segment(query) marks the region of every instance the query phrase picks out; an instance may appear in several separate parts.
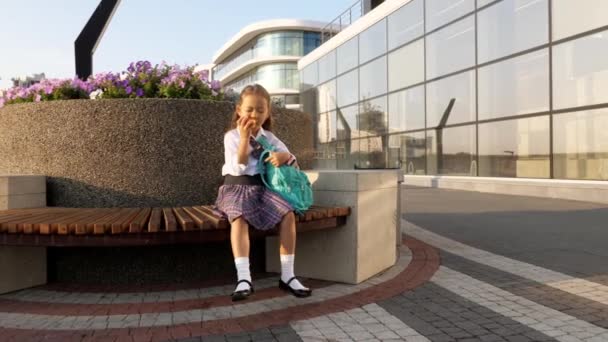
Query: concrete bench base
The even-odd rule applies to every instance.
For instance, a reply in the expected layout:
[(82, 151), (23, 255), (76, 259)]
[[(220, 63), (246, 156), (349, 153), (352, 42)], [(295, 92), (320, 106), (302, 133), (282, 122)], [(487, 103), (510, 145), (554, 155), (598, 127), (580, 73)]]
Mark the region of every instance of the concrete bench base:
[[(357, 284), (389, 268), (396, 262), (397, 228), (396, 220), (397, 200), (397, 186), (398, 176), (396, 172), (388, 170), (369, 171), (359, 170), (309, 171), (307, 175), (313, 184), (315, 204), (326, 206), (351, 206), (351, 214), (347, 219), (345, 226), (330, 230), (309, 233), (297, 236), (295, 270), (297, 275), (311, 278)], [(280, 265), (278, 253), (279, 246), (278, 237), (268, 237), (266, 243), (266, 269), (270, 272), (280, 272)]]
[[(0, 246), (0, 294), (45, 284), (47, 280), (47, 252), (46, 247), (10, 246)], [(46, 207), (46, 177), (33, 175), (0, 175), (0, 210)]]
[(47, 252), (46, 247), (30, 247), (0, 246), (0, 294), (19, 290), (31, 287), (45, 284), (47, 281)]

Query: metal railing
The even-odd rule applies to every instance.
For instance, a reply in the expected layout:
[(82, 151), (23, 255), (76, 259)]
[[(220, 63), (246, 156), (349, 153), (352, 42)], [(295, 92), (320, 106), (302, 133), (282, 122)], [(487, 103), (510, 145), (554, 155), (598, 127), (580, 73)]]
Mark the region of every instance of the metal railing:
[(322, 29), (321, 34), (321, 45), (327, 41), (344, 29), (349, 26), (355, 21), (363, 15), (363, 4), (362, 0), (358, 0), (346, 10), (338, 16)]

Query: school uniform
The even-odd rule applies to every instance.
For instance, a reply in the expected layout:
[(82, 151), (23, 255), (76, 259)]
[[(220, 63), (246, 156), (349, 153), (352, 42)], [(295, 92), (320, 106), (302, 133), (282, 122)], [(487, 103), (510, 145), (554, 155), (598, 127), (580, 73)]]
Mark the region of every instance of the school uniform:
[[(238, 148), (240, 140), (240, 135), (238, 129), (233, 129), (227, 132), (224, 137), (224, 143), (225, 163), (222, 168), (222, 176), (224, 176), (224, 183), (219, 189), (214, 209), (220, 214), (227, 218), (231, 222), (240, 217), (246, 220), (250, 225), (259, 230), (270, 230), (282, 221), (283, 216), (293, 210), (293, 207), (278, 194), (267, 189), (262, 182), (258, 169), (259, 157), (263, 150), (261, 146), (255, 139), (262, 135), (276, 148), (277, 152), (286, 152), (291, 154), (283, 142), (271, 132), (260, 128), (256, 136), (249, 136), (249, 155), (247, 164), (238, 164)], [(296, 158), (292, 155), (288, 163), (293, 164)]]

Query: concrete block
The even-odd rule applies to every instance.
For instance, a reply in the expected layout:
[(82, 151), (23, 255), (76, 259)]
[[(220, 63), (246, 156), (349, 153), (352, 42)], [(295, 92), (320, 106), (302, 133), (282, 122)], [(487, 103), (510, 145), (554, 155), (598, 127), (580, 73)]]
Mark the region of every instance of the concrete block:
[[(396, 216), (397, 204), (397, 173), (389, 170), (366, 170), (322, 171), (307, 172), (315, 190), (314, 192), (315, 204), (326, 206), (351, 206), (351, 214), (345, 226), (321, 231), (299, 234), (297, 238), (295, 267), (297, 275), (313, 278), (355, 284), (359, 283), (385, 270), (396, 262), (397, 228)], [(268, 272), (280, 272), (280, 266), (278, 252), (279, 245), (277, 237), (269, 237), (266, 246), (266, 267)]]
[(11, 292), (31, 287), (45, 284), (47, 280), (47, 270), (46, 247), (0, 246), (0, 294)]

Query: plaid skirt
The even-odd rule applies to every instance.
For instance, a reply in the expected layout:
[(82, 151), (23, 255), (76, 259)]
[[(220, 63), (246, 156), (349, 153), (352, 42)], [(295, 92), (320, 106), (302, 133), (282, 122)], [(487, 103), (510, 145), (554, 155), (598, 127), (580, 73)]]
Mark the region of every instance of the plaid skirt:
[(231, 223), (237, 218), (242, 217), (247, 221), (249, 225), (259, 230), (268, 230), (273, 229), (276, 225), (282, 221), (283, 216), (293, 210), (292, 206), (277, 194), (269, 190), (264, 185), (249, 185), (225, 184), (220, 187), (214, 209), (221, 215), (228, 218)]

